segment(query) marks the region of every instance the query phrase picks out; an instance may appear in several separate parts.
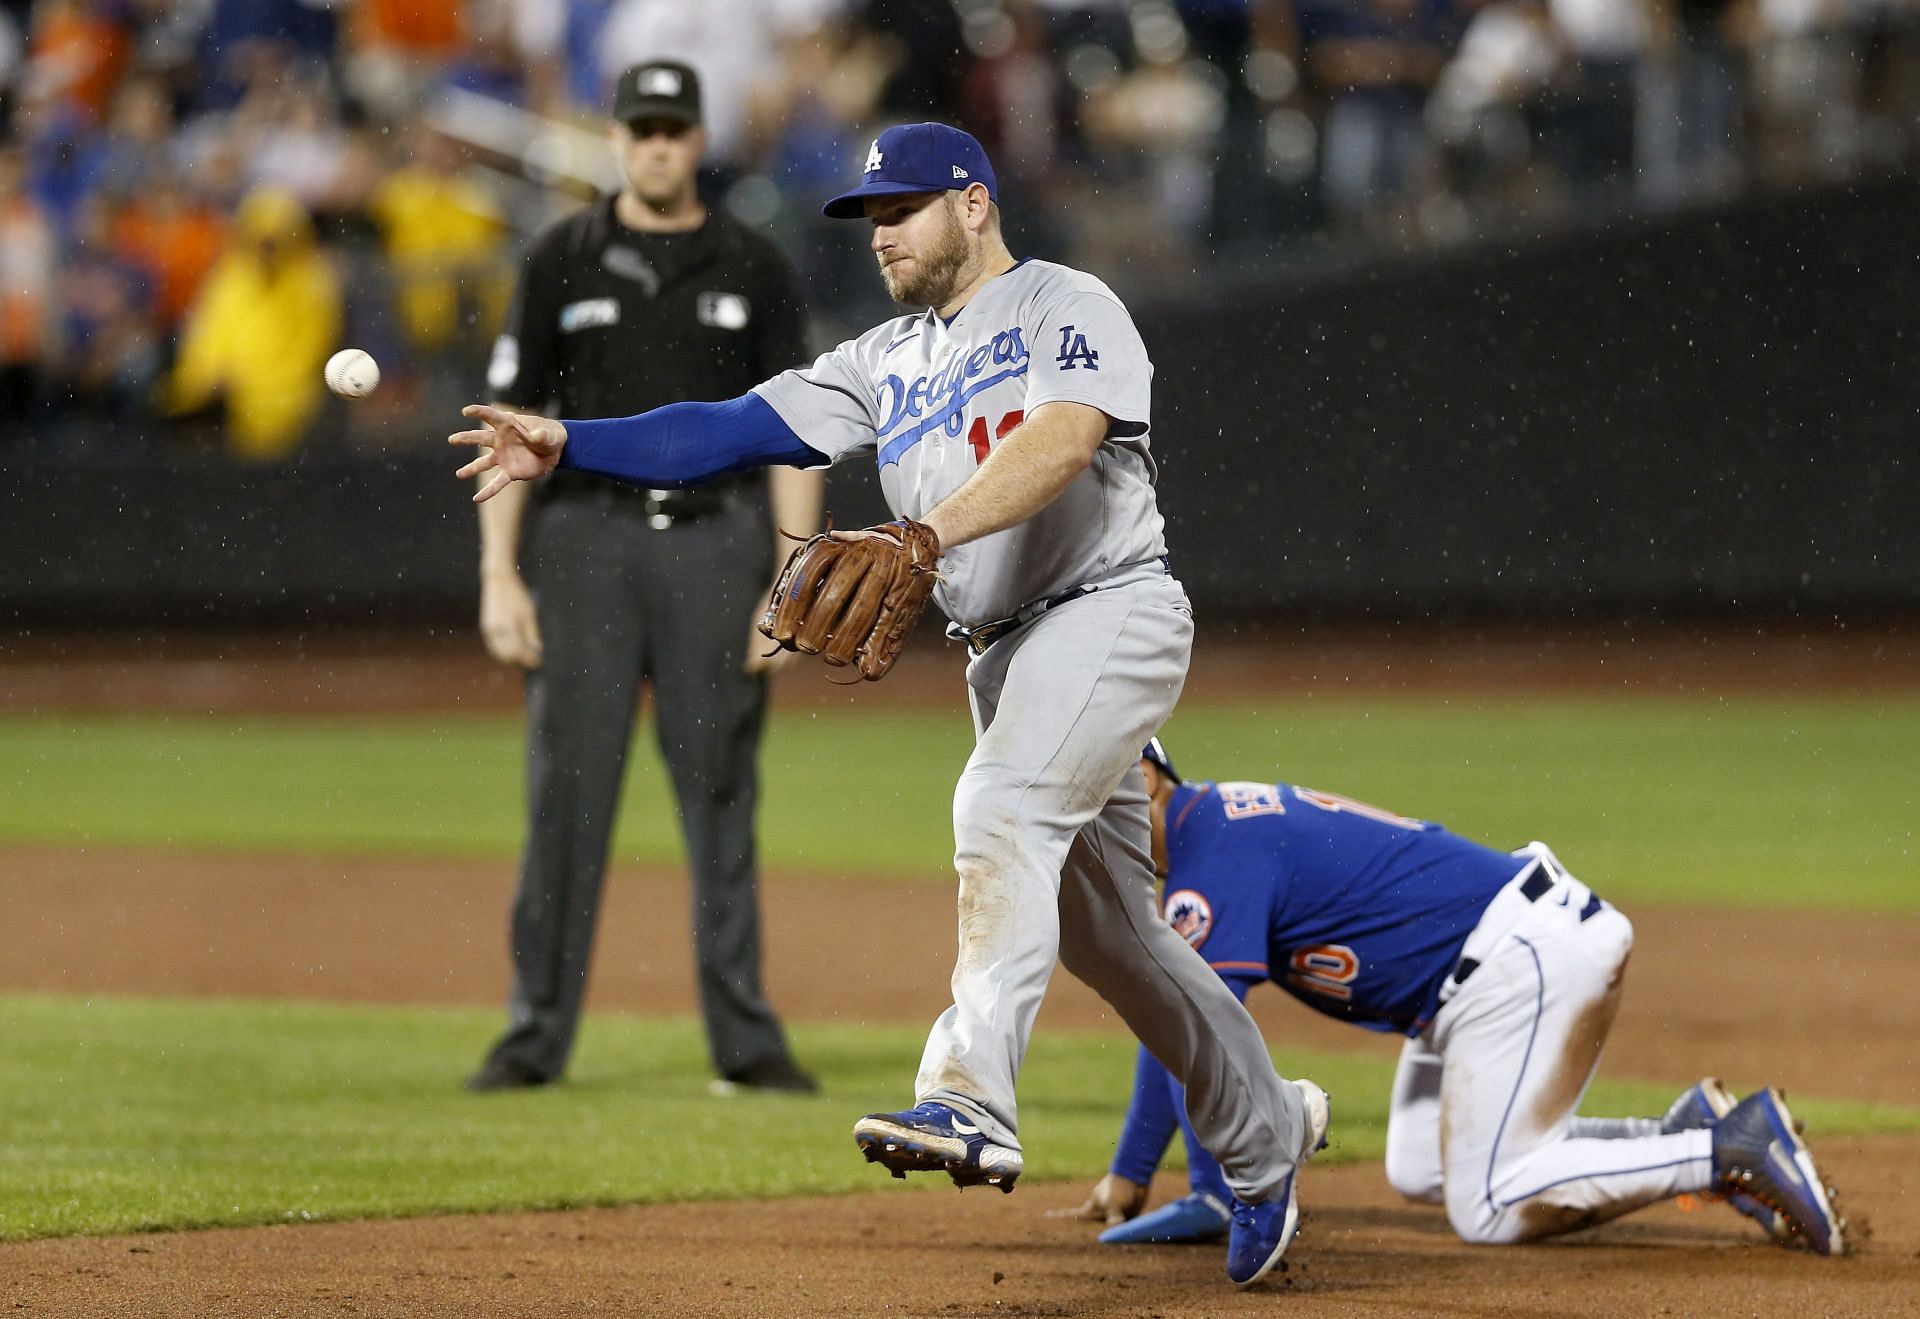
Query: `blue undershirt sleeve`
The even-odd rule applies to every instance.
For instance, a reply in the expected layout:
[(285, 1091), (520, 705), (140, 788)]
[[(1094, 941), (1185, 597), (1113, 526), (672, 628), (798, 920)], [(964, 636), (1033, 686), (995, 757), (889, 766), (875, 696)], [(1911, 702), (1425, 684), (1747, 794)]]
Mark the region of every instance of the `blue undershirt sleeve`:
[(564, 421), (568, 436), (558, 467), (592, 473), (650, 488), (677, 488), (699, 484), (723, 475), (769, 465), (819, 467), (828, 464), (827, 456), (806, 445), (766, 401), (753, 392), (725, 402), (688, 402), (669, 405), (626, 418)]
[(1113, 1173), (1141, 1185), (1149, 1185), (1179, 1122), (1179, 1117), (1170, 1097), (1171, 1078), (1164, 1067), (1142, 1046), (1138, 1051), (1133, 1094), (1110, 1168)]

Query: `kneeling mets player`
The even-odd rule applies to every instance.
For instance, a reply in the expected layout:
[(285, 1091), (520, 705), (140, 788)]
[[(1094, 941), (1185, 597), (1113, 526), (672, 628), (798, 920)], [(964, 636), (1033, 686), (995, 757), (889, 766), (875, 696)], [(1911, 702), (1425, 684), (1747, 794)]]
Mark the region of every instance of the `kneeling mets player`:
[[(1250, 987), (1268, 978), (1309, 1006), (1363, 1028), (1406, 1035), (1393, 1087), (1386, 1148), (1387, 1180), (1409, 1200), (1445, 1205), (1451, 1226), (1469, 1243), (1515, 1243), (1573, 1231), (1682, 1193), (1723, 1196), (1780, 1242), (1830, 1256), (1847, 1252), (1849, 1232), (1780, 1093), (1765, 1088), (1738, 1101), (1711, 1077), (1691, 1087), (1659, 1118), (1587, 1118), (1576, 1115), (1614, 1016), (1634, 932), (1626, 917), (1567, 871), (1543, 843), (1510, 853), (1482, 846), (1439, 827), (1329, 793), (1283, 783), (1181, 782), (1157, 737), (1142, 756), (1150, 793), (1153, 857), (1166, 882), (1164, 914), (1243, 1001)], [(1225, 1233), (1227, 1197), (1212, 1159), (1187, 1123), (1181, 1088), (1143, 1048), (1132, 1102), (1110, 1171), (1078, 1214), (1112, 1223), (1100, 1239), (1112, 1243), (1200, 1240)], [(1142, 1217), (1148, 1183), (1177, 1124), (1185, 1133), (1193, 1194)]]

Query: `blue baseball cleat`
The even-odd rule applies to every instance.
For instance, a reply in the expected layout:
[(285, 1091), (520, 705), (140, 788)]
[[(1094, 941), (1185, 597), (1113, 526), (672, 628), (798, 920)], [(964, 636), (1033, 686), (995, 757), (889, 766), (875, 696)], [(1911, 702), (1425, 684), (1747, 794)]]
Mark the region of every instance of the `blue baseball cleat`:
[[(1231, 1209), (1227, 1270), (1230, 1281), (1244, 1289), (1259, 1281), (1278, 1265), (1298, 1231), (1300, 1215), (1295, 1190), (1298, 1164), (1271, 1199), (1255, 1205), (1236, 1199)], [(1303, 1164), (1311, 1155), (1326, 1147), (1331, 1107), (1325, 1091), (1310, 1081), (1297, 1080), (1290, 1082), (1300, 1091), (1307, 1119), (1307, 1129), (1298, 1162)]]
[(1834, 1208), (1833, 1193), (1825, 1186), (1781, 1094), (1769, 1087), (1745, 1098), (1712, 1126), (1714, 1169), (1721, 1188), (1730, 1195), (1746, 1195), (1777, 1215), (1783, 1228), (1772, 1234), (1785, 1245), (1803, 1244), (1822, 1256), (1848, 1253), (1847, 1224)]
[(1736, 1100), (1717, 1078), (1707, 1077), (1690, 1087), (1677, 1098), (1661, 1120), (1661, 1134), (1675, 1134), (1690, 1130), (1709, 1129), (1736, 1106)]
[[(1717, 1078), (1706, 1077), (1678, 1097), (1661, 1120), (1661, 1134), (1672, 1134), (1689, 1130), (1710, 1129), (1737, 1106), (1737, 1101)], [(1725, 1198), (1730, 1207), (1755, 1222), (1773, 1239), (1784, 1244), (1791, 1244), (1792, 1234), (1784, 1218), (1752, 1195), (1735, 1192), (1708, 1193), (1708, 1199)]]
[(1022, 1152), (990, 1141), (969, 1118), (943, 1103), (926, 1102), (904, 1112), (869, 1114), (853, 1127), (856, 1143), (869, 1161), (879, 1163), (900, 1179), (915, 1171), (945, 1171), (957, 1186), (992, 1185), (1009, 1194), (1024, 1166)]
[(1196, 1192), (1135, 1219), (1104, 1230), (1097, 1239), (1102, 1243), (1114, 1245), (1195, 1243), (1215, 1240), (1228, 1233), (1232, 1220), (1228, 1207), (1212, 1195)]
[(1297, 1171), (1288, 1175), (1276, 1198), (1257, 1204), (1248, 1204), (1236, 1198), (1232, 1207), (1227, 1264), (1228, 1278), (1237, 1286), (1248, 1287), (1262, 1279), (1279, 1263), (1298, 1230), (1299, 1212), (1294, 1190)]

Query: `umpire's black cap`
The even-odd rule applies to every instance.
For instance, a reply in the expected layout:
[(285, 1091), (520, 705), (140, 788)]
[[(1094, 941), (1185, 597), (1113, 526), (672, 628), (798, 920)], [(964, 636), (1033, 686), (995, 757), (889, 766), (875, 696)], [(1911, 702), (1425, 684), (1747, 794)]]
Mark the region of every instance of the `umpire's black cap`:
[(628, 125), (637, 120), (654, 118), (671, 120), (690, 125), (701, 123), (701, 95), (698, 75), (690, 66), (674, 60), (654, 60), (631, 65), (620, 77), (613, 102), (612, 117)]
[(1141, 758), (1153, 764), (1159, 772), (1175, 785), (1184, 782), (1175, 770), (1160, 738), (1156, 736), (1149, 740), (1141, 754)]

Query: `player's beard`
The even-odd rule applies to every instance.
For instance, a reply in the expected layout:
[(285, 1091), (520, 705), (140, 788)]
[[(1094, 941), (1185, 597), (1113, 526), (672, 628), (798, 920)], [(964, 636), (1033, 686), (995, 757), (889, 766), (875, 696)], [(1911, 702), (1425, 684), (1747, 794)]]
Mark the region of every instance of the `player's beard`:
[(941, 201), (945, 222), (937, 236), (927, 248), (913, 254), (908, 273), (898, 274), (893, 266), (882, 264), (881, 271), (888, 293), (898, 303), (913, 306), (941, 306), (948, 302), (959, 285), (959, 276), (968, 259), (967, 232), (950, 200), (955, 195), (949, 192)]

